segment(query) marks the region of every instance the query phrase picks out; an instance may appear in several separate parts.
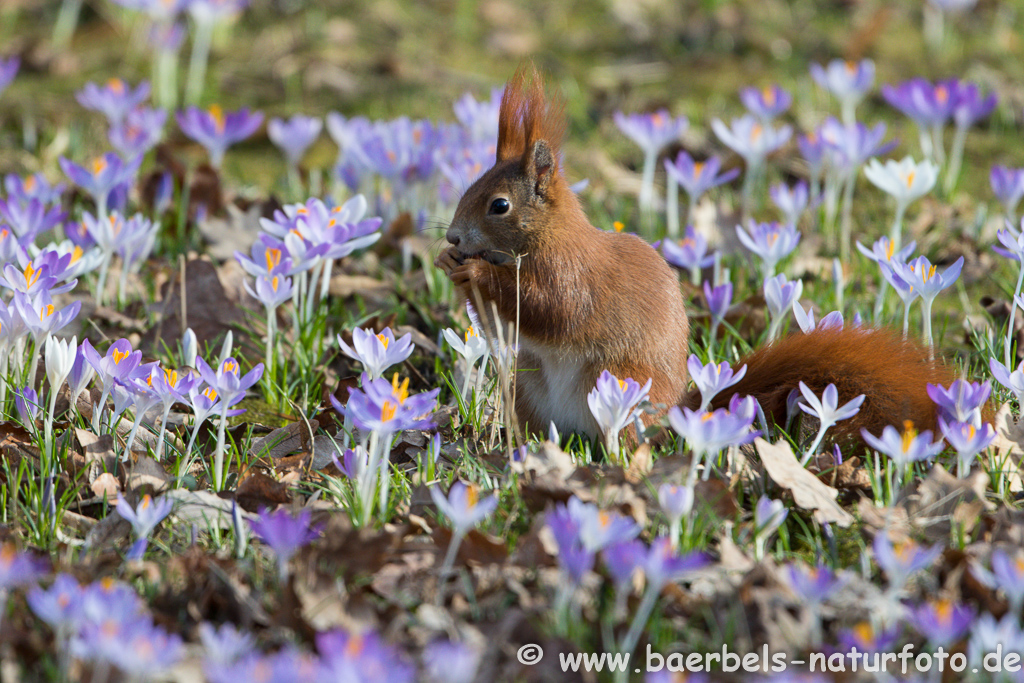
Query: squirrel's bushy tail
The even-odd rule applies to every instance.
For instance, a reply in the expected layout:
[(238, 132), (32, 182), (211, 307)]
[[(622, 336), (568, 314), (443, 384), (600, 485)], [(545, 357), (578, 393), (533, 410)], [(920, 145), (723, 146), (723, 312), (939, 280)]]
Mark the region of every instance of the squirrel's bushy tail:
[(878, 436), (886, 424), (902, 428), (903, 421), (910, 420), (918, 431), (937, 430), (936, 406), (927, 394), (926, 385), (930, 383), (948, 386), (954, 379), (953, 373), (941, 361), (929, 360), (927, 349), (886, 329), (848, 328), (841, 329), (820, 329), (808, 334), (795, 334), (755, 351), (735, 364), (736, 369), (745, 363), (748, 367), (744, 378), (713, 401), (713, 408), (725, 407), (734, 393), (753, 396), (778, 425), (785, 424), (788, 395), (803, 381), (819, 397), (829, 383), (836, 384), (840, 406), (861, 394), (867, 396), (857, 415), (836, 425), (829, 433), (833, 439), (841, 441), (851, 437), (859, 439), (861, 427)]

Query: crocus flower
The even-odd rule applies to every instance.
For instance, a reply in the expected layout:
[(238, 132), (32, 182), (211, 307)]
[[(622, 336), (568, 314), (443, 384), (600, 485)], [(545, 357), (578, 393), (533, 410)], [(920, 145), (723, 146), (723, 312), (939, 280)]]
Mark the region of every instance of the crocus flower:
[(40, 407), (39, 399), (36, 391), (30, 385), (22, 388), (13, 390), (15, 407), (19, 417), (20, 422), (30, 431), (34, 431), (35, 427), (35, 421), (38, 415)]
[(188, 137), (203, 146), (209, 154), (211, 165), (215, 168), (219, 168), (228, 147), (249, 137), (259, 128), (263, 121), (263, 114), (259, 112), (252, 113), (246, 108), (225, 114), (217, 104), (206, 110), (201, 110), (193, 106), (177, 114), (177, 121), (183, 133)]
[(738, 225), (736, 227), (737, 236), (743, 245), (762, 260), (762, 269), (763, 277), (770, 278), (775, 275), (775, 268), (780, 261), (788, 256), (798, 245), (801, 235), (794, 224), (781, 224), (776, 222), (760, 223), (750, 220), (749, 225), (749, 231)]
[(657, 157), (662, 148), (679, 138), (689, 125), (686, 117), (673, 117), (664, 109), (652, 114), (644, 113), (627, 115), (617, 111), (613, 117), (616, 126), (628, 137), (641, 147), (645, 157), (639, 202), (642, 212), (648, 216), (653, 209), (654, 193), (654, 176)]
[(77, 164), (63, 157), (59, 159), (61, 167), (70, 180), (92, 197), (96, 204), (98, 217), (106, 217), (109, 197), (116, 188), (133, 180), (138, 172), (143, 157), (139, 156), (124, 162), (119, 155), (109, 152), (92, 160), (88, 168)]
[(969, 83), (959, 83), (955, 91), (952, 115), (955, 126), (955, 130), (944, 184), (944, 188), (947, 193), (952, 191), (959, 177), (968, 130), (978, 121), (989, 116), (995, 107), (997, 102), (996, 94), (991, 94), (986, 97), (982, 96), (977, 85)]
[(812, 306), (805, 310), (799, 301), (794, 301), (792, 310), (795, 318), (802, 332), (806, 334), (810, 334), (817, 329), (842, 329), (844, 326), (844, 319), (841, 311), (833, 311), (827, 314), (815, 325), (814, 313)]
[(292, 298), (292, 278), (276, 275), (271, 276), (261, 275), (256, 277), (253, 288), (246, 279), (243, 284), (247, 292), (255, 299), (264, 305), (269, 314), (281, 305)]
[(0, 545), (0, 596), (4, 595), (6, 591), (12, 588), (37, 581), (41, 578), (43, 571), (42, 563), (27, 553), (19, 552), (12, 542), (6, 542)]
[(966, 477), (977, 454), (989, 447), (996, 436), (995, 431), (989, 423), (982, 424), (980, 428), (971, 423), (957, 422), (948, 422), (939, 417), (939, 423), (940, 429), (946, 440), (957, 453), (957, 473), (960, 478)]
[(800, 562), (794, 562), (786, 565), (784, 575), (791, 590), (804, 601), (813, 605), (820, 605), (844, 583), (833, 571), (823, 564), (819, 564), (813, 567)]
[(808, 186), (806, 182), (800, 181), (791, 188), (781, 182), (770, 187), (770, 197), (782, 213), (786, 224), (795, 226), (799, 222), (799, 218), (806, 209), (809, 202)]
[(840, 631), (838, 635), (838, 652), (850, 652), (857, 651), (863, 654), (885, 653), (894, 651), (899, 633), (899, 627), (895, 626), (887, 629), (873, 626), (869, 621), (861, 621), (851, 628)]
[(6, 59), (0, 59), (0, 94), (2, 94), (14, 79), (20, 67), (20, 60), (17, 56)]
[(773, 500), (763, 494), (758, 501), (754, 511), (755, 554), (758, 559), (763, 558), (768, 538), (780, 527), (787, 517), (789, 511), (781, 500)]
[(588, 404), (603, 437), (609, 454), (616, 463), (620, 458), (618, 433), (626, 426), (634, 422), (642, 412), (636, 407), (647, 398), (653, 380), (649, 378), (643, 386), (631, 378), (620, 379), (611, 374), (608, 370), (604, 370), (598, 378), (595, 387), (587, 396)]
[(350, 399), (344, 407), (332, 396), (332, 402), (337, 410), (346, 416), (351, 415), (356, 426), (367, 431), (375, 431), (383, 435), (389, 435), (407, 429), (427, 429), (434, 426), (428, 416), (434, 409), (439, 388), (410, 397), (408, 390), (408, 377), (400, 383), (396, 372), (391, 383), (382, 378), (370, 380), (368, 376), (363, 376), (361, 389), (350, 389)]
[(886, 574), (890, 583), (889, 592), (894, 595), (899, 594), (910, 577), (915, 573), (930, 566), (942, 553), (941, 545), (923, 547), (910, 540), (893, 545), (886, 531), (880, 531), (874, 536), (873, 547), (876, 562)]
[[(486, 340), (479, 334), (474, 326), (470, 325), (466, 332), (463, 341), (454, 330), (447, 328), (443, 331), (443, 335), (453, 349), (462, 357), (465, 367), (465, 375), (462, 388), (462, 396), (468, 400), (468, 390), (473, 368), (477, 360), (486, 356), (489, 351)], [(480, 372), (484, 371), (482, 366)]]
[(480, 649), (464, 642), (447, 641), (441, 640), (427, 645), (423, 652), (424, 669), (428, 679), (432, 683), (472, 683), (477, 680), (476, 676), (483, 654)]
[(861, 429), (861, 434), (867, 445), (890, 458), (896, 467), (897, 486), (902, 479), (903, 474), (912, 463), (925, 460), (930, 460), (943, 450), (944, 445), (941, 440), (933, 443), (931, 430), (918, 434), (914, 427), (912, 421), (904, 421), (904, 428), (902, 432), (890, 425), (885, 426), (880, 438), (871, 434), (865, 429)]
[(810, 74), (817, 84), (827, 90), (840, 101), (843, 120), (848, 124), (854, 121), (855, 108), (873, 86), (875, 74), (875, 69), (873, 61), (866, 59), (858, 63), (835, 59), (825, 67), (815, 63), (810, 64)]
[(701, 403), (697, 411), (705, 411), (715, 396), (731, 386), (739, 382), (746, 375), (746, 365), (742, 365), (735, 373), (729, 363), (725, 362), (717, 364), (712, 361), (706, 365), (702, 364), (697, 354), (691, 354), (687, 362), (688, 373), (701, 395)]
[(739, 173), (738, 167), (719, 175), (720, 161), (715, 155), (703, 162), (697, 162), (685, 151), (681, 151), (673, 162), (670, 158), (664, 161), (668, 182), (667, 188), (668, 216), (668, 234), (673, 237), (678, 234), (678, 186), (686, 191), (688, 198), (687, 224), (692, 224), (697, 201), (707, 190), (735, 178)]
[(128, 112), (123, 121), (111, 126), (108, 132), (108, 138), (115, 149), (127, 158), (132, 158), (143, 155), (158, 144), (163, 137), (163, 132), (167, 118), (166, 110), (142, 107)]
[(264, 509), (256, 519), (249, 519), (249, 527), (273, 553), (277, 561), (279, 579), (284, 582), (288, 575), (288, 563), (298, 550), (320, 535), (320, 528), (310, 528), (312, 511), (304, 509), (296, 515), (283, 508), (273, 512)]
[(665, 483), (658, 488), (658, 502), (669, 521), (670, 527), (669, 535), (674, 549), (678, 546), (678, 539), (681, 528), (681, 520), (689, 515), (693, 507), (695, 494), (693, 486), (682, 486)]
[(990, 358), (989, 366), (993, 376), (997, 381), (1012, 392), (1017, 399), (1019, 404), (1024, 405), (1024, 362), (1011, 372), (1008, 367), (999, 362), (995, 358)]
[(565, 505), (557, 505), (546, 517), (546, 522), (551, 529), (560, 548), (578, 544), (592, 552), (598, 552), (615, 543), (633, 539), (640, 533), (640, 527), (633, 519), (612, 511), (602, 510), (593, 504), (585, 503), (573, 495)]
[(442, 566), (441, 575), (446, 576), (452, 565), (457, 554), (457, 550), (464, 536), (494, 512), (498, 504), (498, 498), (493, 495), (480, 499), (478, 487), (471, 485), (467, 486), (461, 482), (455, 482), (451, 487), (446, 498), (437, 486), (430, 487), (430, 494), (435, 504), (453, 525), (453, 534)]
[(994, 165), (990, 172), (990, 182), (993, 193), (1003, 205), (1007, 220), (1012, 230), (1016, 220), (1016, 210), (1024, 193), (1024, 168), (1013, 169), (1000, 165)]
[(233, 357), (227, 357), (220, 364), (216, 372), (201, 358), (196, 358), (197, 368), (201, 376), (215, 396), (219, 396), (220, 416), (217, 444), (214, 461), (214, 488), (219, 491), (223, 483), (223, 460), (227, 417), (229, 408), (243, 399), (247, 390), (258, 382), (264, 371), (264, 365), (260, 363), (244, 376), (239, 377), (239, 365)]
[(52, 584), (46, 589), (36, 586), (29, 590), (26, 596), (26, 600), (33, 612), (59, 635), (57, 641), (66, 646), (66, 640), (74, 634), (83, 621), (85, 615), (83, 610), (84, 596), (84, 589), (73, 576), (62, 572), (56, 575)]
[(785, 275), (781, 275), (765, 278), (763, 286), (764, 295), (770, 316), (770, 322), (768, 330), (768, 337), (769, 341), (776, 339), (786, 314), (792, 309), (794, 302), (798, 300), (802, 292), (803, 284), (802, 280), (788, 281)]
[(718, 327), (724, 320), (730, 306), (733, 292), (732, 284), (729, 282), (724, 283), (716, 287), (712, 288), (709, 282), (705, 282), (703, 286), (705, 297), (711, 318), (711, 334), (713, 340)]
[(254, 637), (251, 633), (239, 630), (235, 625), (230, 622), (223, 623), (216, 627), (209, 622), (205, 621), (198, 625), (198, 632), (204, 653), (204, 663), (213, 666), (228, 666), (238, 661), (255, 650), (256, 643)]
[(147, 81), (141, 81), (135, 89), (119, 78), (113, 78), (101, 86), (91, 82), (86, 84), (83, 89), (76, 94), (76, 99), (83, 107), (102, 113), (107, 119), (110, 125), (114, 127), (122, 123), (130, 112), (138, 108), (150, 97), (150, 87)]
[(707, 241), (705, 237), (694, 230), (692, 226), (687, 226), (684, 238), (678, 242), (667, 238), (661, 241), (661, 251), (669, 265), (690, 271), (691, 281), (695, 284), (700, 281), (700, 274), (702, 269), (714, 264), (714, 257), (707, 255)]
[(968, 648), (968, 661), (971, 666), (980, 669), (985, 661), (991, 661), (985, 657), (991, 653), (997, 652), (997, 648), (1003, 648), (1003, 652), (1019, 652), (1024, 646), (1024, 635), (1019, 624), (1019, 616), (1017, 612), (1007, 611), (998, 622), (992, 614), (985, 612), (975, 619), (972, 625)]
[(688, 475), (687, 486), (695, 483), (698, 463), (707, 456), (710, 460), (705, 466), (703, 478), (709, 479), (711, 467), (710, 457), (716, 455), (724, 448), (734, 445), (742, 445), (753, 441), (760, 432), (750, 430), (756, 415), (756, 408), (754, 398), (748, 396), (742, 399), (738, 396), (733, 396), (728, 409), (722, 408), (710, 413), (705, 411), (693, 411), (688, 408), (671, 407), (667, 415), (669, 423), (673, 430), (685, 439), (688, 447), (692, 453), (691, 467)]
[(892, 263), (892, 267), (900, 277), (917, 291), (922, 300), (924, 324), (924, 343), (930, 347), (932, 343), (931, 318), (931, 310), (933, 302), (938, 293), (953, 284), (959, 276), (964, 262), (962, 256), (945, 270), (941, 274), (937, 274), (937, 268), (923, 255), (906, 264)]
[(0, 223), (5, 223), (24, 244), (31, 242), (40, 234), (62, 225), (67, 216), (58, 205), (51, 205), (50, 201), (37, 197), (26, 197), (19, 200), (13, 193), (6, 199), (0, 199)]
[(768, 155), (780, 148), (788, 141), (793, 131), (789, 125), (776, 128), (761, 122), (751, 115), (746, 115), (732, 120), (730, 127), (717, 118), (712, 121), (712, 128), (719, 139), (728, 147), (744, 159), (746, 167), (742, 192), (742, 196), (745, 216), (749, 215), (754, 179), (758, 177)]
[(162, 520), (169, 515), (173, 507), (173, 501), (166, 497), (162, 497), (154, 501), (149, 494), (144, 495), (139, 501), (138, 505), (134, 508), (118, 492), (116, 508), (119, 515), (131, 523), (137, 539), (136, 543), (128, 555), (128, 559), (142, 559), (149, 537)]
[(282, 150), (290, 167), (297, 167), (306, 150), (315, 142), (323, 127), (323, 122), (320, 118), (296, 115), (287, 120), (276, 118), (271, 119), (267, 126), (267, 133), (272, 143)]
[(949, 421), (973, 424), (977, 429), (981, 427), (983, 407), (991, 395), (991, 382), (987, 381), (981, 383), (959, 379), (951, 384), (948, 389), (938, 385), (928, 383), (927, 388), (928, 395), (938, 405), (940, 416)]
[(894, 247), (898, 252), (902, 239), (902, 222), (904, 213), (909, 204), (927, 193), (934, 187), (938, 174), (938, 166), (927, 160), (918, 163), (908, 156), (899, 161), (887, 160), (883, 166), (877, 159), (870, 159), (864, 170), (865, 176), (876, 186), (895, 198), (897, 206), (896, 215), (890, 234)]
[(352, 681), (387, 681), (391, 683), (413, 683), (417, 680), (415, 669), (407, 663), (396, 649), (383, 642), (377, 634), (371, 631), (360, 634), (350, 633), (339, 629), (316, 635), (315, 642), (321, 657), (321, 672), (314, 670), (303, 676), (298, 677), (299, 680)]
[(411, 340), (411, 334), (407, 334), (400, 338), (396, 339), (392, 330), (387, 326), (378, 335), (371, 329), (354, 328), (352, 332), (353, 347), (348, 346), (338, 334), (337, 339), (340, 348), (348, 356), (362, 363), (367, 374), (372, 381), (381, 377), (387, 369), (396, 364), (404, 362), (413, 352), (414, 346)]
[(789, 109), (792, 103), (792, 98), (789, 93), (778, 85), (773, 85), (762, 88), (748, 87), (740, 90), (740, 100), (749, 112), (765, 123), (769, 123), (774, 118)]
[(817, 436), (803, 457), (801, 464), (806, 465), (814, 454), (826, 431), (838, 422), (852, 417), (857, 414), (866, 397), (863, 393), (841, 406), (838, 405), (838, 391), (835, 384), (831, 383), (826, 387), (820, 400), (815, 394), (802, 380), (798, 386), (806, 403), (798, 403), (798, 407), (803, 411), (818, 418), (819, 422), (819, 427)]

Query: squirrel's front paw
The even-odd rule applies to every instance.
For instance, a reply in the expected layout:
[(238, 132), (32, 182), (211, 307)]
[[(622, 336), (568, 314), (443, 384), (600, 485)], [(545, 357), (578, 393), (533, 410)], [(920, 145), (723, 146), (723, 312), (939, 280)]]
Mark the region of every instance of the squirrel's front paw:
[(450, 246), (439, 254), (435, 260), (434, 265), (439, 268), (450, 278), (455, 270), (463, 264), (463, 258), (456, 247)]
[(470, 259), (453, 269), (449, 274), (451, 281), (457, 286), (465, 286), (475, 280), (479, 281), (489, 264), (479, 259)]

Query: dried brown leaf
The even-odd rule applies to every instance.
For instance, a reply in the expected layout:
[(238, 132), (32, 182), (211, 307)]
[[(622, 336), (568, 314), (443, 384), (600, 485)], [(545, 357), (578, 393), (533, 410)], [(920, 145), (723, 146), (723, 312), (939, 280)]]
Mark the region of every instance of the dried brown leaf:
[(836, 502), (838, 491), (824, 483), (800, 464), (786, 441), (780, 441), (772, 444), (758, 437), (754, 442), (769, 477), (781, 487), (790, 491), (797, 506), (813, 512), (815, 518), (821, 524), (834, 523), (843, 528), (849, 527), (854, 521), (854, 517)]

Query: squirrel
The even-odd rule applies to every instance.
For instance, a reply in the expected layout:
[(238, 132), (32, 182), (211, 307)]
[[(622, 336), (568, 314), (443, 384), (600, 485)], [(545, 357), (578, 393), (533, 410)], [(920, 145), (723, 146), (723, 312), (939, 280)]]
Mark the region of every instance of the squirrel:
[[(482, 316), (498, 312), (488, 334), (515, 324), (520, 342), (515, 375), (515, 411), (519, 424), (538, 434), (552, 423), (562, 432), (577, 432), (597, 439), (601, 433), (586, 400), (603, 369), (621, 379), (652, 380), (648, 399), (665, 413), (673, 404), (695, 408), (701, 403), (697, 390), (687, 391), (688, 321), (678, 277), (653, 246), (634, 234), (602, 231), (592, 225), (560, 169), (559, 148), (567, 130), (562, 101), (547, 99), (540, 76), (521, 67), (507, 84), (500, 105), (495, 164), (464, 192), (445, 235), (449, 245), (434, 262), (451, 280), (464, 300), (472, 301)], [(925, 390), (928, 383), (949, 386), (953, 374), (919, 345), (884, 329), (849, 327), (798, 333), (757, 350), (734, 365), (748, 367), (742, 380), (712, 401), (712, 408), (724, 407), (733, 394), (753, 396), (777, 424), (785, 424), (788, 396), (803, 381), (819, 396), (830, 382), (836, 384), (841, 404), (863, 393), (867, 397), (857, 415), (834, 426), (832, 438), (859, 437), (861, 427), (877, 435), (885, 425), (903, 425), (908, 419), (919, 429), (936, 429), (936, 408)]]

